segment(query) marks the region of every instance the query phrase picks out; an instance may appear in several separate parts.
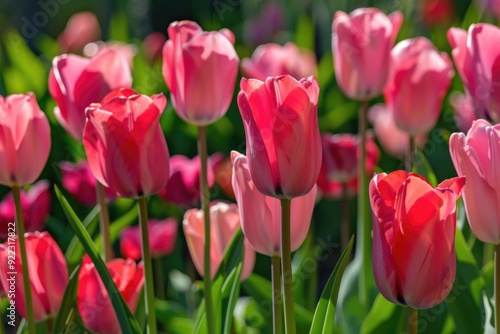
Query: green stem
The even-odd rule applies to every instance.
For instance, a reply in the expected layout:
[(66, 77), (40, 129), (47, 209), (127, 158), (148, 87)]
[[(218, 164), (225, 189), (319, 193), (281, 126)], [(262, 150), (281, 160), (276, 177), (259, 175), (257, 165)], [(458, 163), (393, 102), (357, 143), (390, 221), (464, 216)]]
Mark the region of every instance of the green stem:
[[(5, 334), (5, 329), (4, 325), (3, 318), (4, 315), (0, 313), (0, 334)], [(1, 297), (0, 300), (1, 302)]]
[(207, 148), (206, 128), (202, 126), (198, 126), (198, 151), (200, 158), (201, 165), (200, 178), (200, 190), (201, 204), (204, 215), (204, 277), (204, 291), (207, 326), (207, 330), (208, 334), (215, 334), (215, 328), (212, 295), (211, 269), (210, 246), (211, 242), (210, 215), (210, 197), (207, 176), (207, 158), (208, 160)]
[(411, 135), (409, 137), (409, 148), (408, 155), (406, 161), (406, 165), (405, 167), (407, 172), (412, 172), (415, 161), (416, 153), (416, 144), (415, 137)]
[(495, 308), (495, 329), (497, 334), (500, 334), (500, 244), (495, 245), (494, 259), (495, 263), (494, 272), (494, 288)]
[(281, 269), (280, 262), (281, 264), (281, 259), (279, 255), (275, 255), (271, 257), (272, 275), (272, 284), (273, 290), (272, 294), (273, 310), (273, 334), (282, 334), (282, 310), (281, 287)]
[(286, 334), (296, 334), (294, 306), (293, 291), (292, 269), (291, 264), (291, 235), (290, 218), (291, 200), (285, 198), (281, 200), (281, 212), (282, 216), (281, 233), (281, 258), (283, 281), (283, 288), (285, 316), (285, 330)]
[(108, 202), (105, 194), (104, 187), (101, 183), (97, 181), (97, 185), (96, 189), (98, 202), (100, 206), (100, 230), (103, 242), (102, 255), (105, 262), (107, 262), (113, 258), (113, 254), (111, 245), (110, 234), (110, 219), (108, 206)]
[(46, 322), (48, 333), (52, 333), (53, 331), (54, 323), (54, 319), (53, 317), (49, 317)]
[(418, 332), (418, 309), (417, 309), (409, 307), (407, 309), (407, 333), (410, 334), (417, 334)]
[(20, 190), (19, 186), (13, 186), (12, 189), (15, 205), (16, 216), (18, 236), (18, 239), (21, 257), (22, 272), (23, 282), (23, 286), (25, 294), (26, 308), (28, 327), (28, 334), (35, 334), (35, 322), (33, 308), (33, 302), (31, 286), (31, 281), (29, 276), (28, 265), (28, 261), (26, 252), (25, 237), (25, 229), (20, 196)]
[(349, 202), (347, 184), (343, 181), (341, 185), (342, 186), (341, 201), (341, 245), (343, 251), (348, 244), (350, 235), (349, 220)]
[(156, 285), (155, 283), (157, 293), (157, 297), (163, 300), (167, 299), (166, 298), (165, 289), (165, 283), (163, 269), (162, 258), (154, 258), (153, 261), (155, 276)]
[(143, 197), (138, 198), (139, 210), (139, 221), (141, 232), (141, 238), (142, 256), (144, 267), (145, 280), (144, 284), (145, 294), (144, 292), (145, 300), (145, 314), (146, 312), (148, 326), (147, 331), (148, 334), (157, 334), (155, 311), (155, 304), (153, 278), (152, 263), (150, 252), (150, 247), (148, 229), (148, 220), (147, 199)]
[(483, 267), (487, 265), (490, 262), (494, 260), (494, 253), (495, 245), (488, 243), (483, 243)]

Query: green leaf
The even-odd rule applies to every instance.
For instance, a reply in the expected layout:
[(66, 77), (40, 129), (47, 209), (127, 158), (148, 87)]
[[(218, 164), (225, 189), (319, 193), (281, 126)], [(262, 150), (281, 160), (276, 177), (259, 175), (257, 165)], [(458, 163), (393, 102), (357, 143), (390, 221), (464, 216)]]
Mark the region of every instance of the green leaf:
[(98, 251), (92, 241), (90, 236), (72, 208), (59, 189), (56, 184), (55, 189), (56, 195), (66, 215), (71, 226), (78, 237), (84, 248), (92, 260), (98, 273), (106, 287), (109, 296), (122, 330), (126, 334), (133, 334), (142, 332), (137, 322), (131, 313), (121, 294), (118, 290), (105, 264), (102, 260)]
[(193, 329), (193, 324), (192, 320), (187, 317), (186, 313), (182, 307), (178, 304), (174, 302), (163, 300), (159, 300), (157, 299), (155, 303), (155, 309), (157, 318), (163, 325), (168, 333), (177, 334), (183, 334), (192, 333)]
[(404, 308), (386, 300), (380, 293), (376, 299), (370, 311), (363, 322), (361, 329), (361, 334), (373, 334), (378, 333), (382, 334), (387, 333), (398, 333), (405, 332), (406, 328), (405, 324), (406, 320), (406, 312)]
[(63, 333), (65, 328), (67, 324), (71, 323), (72, 313), (74, 309), (76, 300), (76, 295), (78, 284), (78, 275), (80, 267), (79, 265), (78, 267), (74, 269), (71, 275), (62, 300), (60, 308), (55, 320), (53, 330), (54, 333)]
[[(74, 235), (66, 251), (65, 256), (69, 264), (76, 264), (80, 262), (84, 254), (84, 250), (82, 245), (76, 235)], [(85, 218), (82, 223), (86, 228), (89, 235), (93, 235), (98, 226), (99, 221), (97, 218), (100, 211), (100, 206), (96, 205)]]
[[(316, 304), (316, 292), (313, 296), (309, 296), (310, 293), (307, 290), (315, 277), (314, 273), (316, 272), (317, 264), (317, 260), (314, 255), (316, 251), (321, 251), (321, 245), (315, 245), (311, 234), (310, 232), (301, 246), (295, 252), (292, 259), (292, 270), (293, 274), (292, 276), (294, 291), (294, 301), (302, 306), (307, 307), (308, 297), (314, 297), (313, 305), (312, 310)], [(317, 287), (315, 283), (312, 290), (315, 291)]]
[(416, 160), (413, 167), (413, 172), (423, 176), (427, 179), (432, 186), (435, 187), (438, 185), (437, 179), (432, 169), (432, 168), (427, 159), (422, 151), (422, 150), (417, 149), (416, 152), (417, 150)]
[(337, 300), (338, 294), (343, 273), (349, 261), (354, 242), (354, 236), (352, 236), (346, 248), (339, 259), (324, 289), (315, 311), (312, 324), (310, 331), (311, 334), (326, 333), (331, 333), (333, 332)]

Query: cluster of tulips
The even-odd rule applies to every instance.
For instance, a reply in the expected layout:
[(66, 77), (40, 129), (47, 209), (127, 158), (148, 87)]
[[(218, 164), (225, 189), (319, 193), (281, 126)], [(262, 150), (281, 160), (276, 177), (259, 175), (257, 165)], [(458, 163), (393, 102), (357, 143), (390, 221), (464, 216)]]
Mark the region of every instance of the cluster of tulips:
[[(354, 194), (358, 195), (357, 257), (363, 265), (362, 283), (372, 275), (381, 294), (391, 302), (409, 308), (408, 332), (417, 333), (416, 311), (440, 304), (453, 288), (456, 269), (455, 238), (457, 201), (462, 195), (470, 228), (480, 241), (493, 244), (498, 258), (500, 235), (497, 169), (500, 157), (500, 111), (497, 91), (500, 80), (500, 29), (490, 24), (472, 24), (468, 31), (452, 27), (447, 33), (453, 60), (464, 86), (466, 95), (456, 96), (462, 133), (454, 133), (449, 140), (450, 154), (458, 176), (436, 184), (415, 173), (418, 153), (437, 122), (454, 73), (451, 58), (422, 36), (395, 42), (404, 17), (399, 11), (388, 15), (375, 8), (360, 8), (349, 14), (336, 12), (331, 28), (335, 78), (344, 95), (360, 103), (358, 135), (319, 134), (317, 110), (320, 88), (315, 76), (315, 56), (293, 45), (264, 44), (240, 64), (243, 72), (237, 100), (246, 136), (246, 153), (232, 151), (228, 161), (218, 155), (208, 156), (206, 129), (225, 115), (233, 98), (240, 61), (234, 48), (235, 38), (230, 29), (206, 32), (194, 21), (171, 22), (167, 40), (162, 46), (162, 74), (170, 93), (170, 102), (180, 119), (198, 128), (198, 156), (192, 160), (183, 156), (171, 156), (159, 121), (168, 99), (161, 93), (149, 97), (133, 90), (130, 63), (122, 50), (104, 46), (89, 58), (67, 53), (54, 58), (48, 80), (49, 90), (56, 103), (54, 115), (67, 133), (83, 145), (87, 161), (59, 162), (64, 190), (84, 205), (99, 205), (101, 247), (92, 242), (59, 189), (55, 191), (87, 253), (78, 265), (76, 287), (71, 284), (65, 256), (50, 234), (41, 230), (50, 209), (49, 183), (37, 180), (48, 159), (51, 147), (51, 128), (33, 93), (15, 94), (0, 99), (0, 183), (13, 189), (0, 204), (0, 237), (6, 240), (0, 247), (0, 291), (26, 320), (28, 333), (36, 333), (36, 323), (56, 318), (71, 286), (82, 323), (88, 331), (98, 333), (133, 333), (142, 331), (128, 313), (136, 311), (143, 290), (147, 333), (157, 333), (152, 258), (170, 253), (175, 246), (178, 222), (174, 219), (154, 220), (148, 217), (148, 197), (156, 195), (186, 210), (181, 224), (192, 261), (203, 281), (203, 299), (197, 313), (201, 333), (231, 332), (231, 315), (223, 323), (214, 315), (222, 300), (213, 297), (213, 289), (220, 288), (217, 278), (228, 267), (227, 280), (235, 288), (252, 273), (257, 252), (271, 258), (273, 333), (296, 333), (291, 254), (302, 245), (308, 233), (314, 206), (320, 196), (347, 199)], [(138, 200), (139, 226), (123, 230), (120, 242), (121, 258), (113, 258), (108, 202), (120, 197)], [(374, 135), (388, 153), (405, 158), (406, 169), (373, 174), (380, 155), (367, 121), (372, 122)], [(341, 227), (343, 255), (332, 277), (338, 285), (353, 245), (347, 215)], [(325, 312), (335, 312), (336, 295), (331, 311), (318, 304), (310, 333), (327, 333), (332, 327)], [(211, 201), (209, 188), (216, 182), (237, 202)], [(382, 94), (386, 104), (370, 105), (370, 101)], [(495, 325), (500, 321), (500, 307), (495, 308)], [(231, 269), (227, 258), (239, 253)], [(500, 303), (498, 278), (494, 298)], [(234, 308), (234, 300), (223, 307)], [(371, 215), (365, 208), (369, 200)]]

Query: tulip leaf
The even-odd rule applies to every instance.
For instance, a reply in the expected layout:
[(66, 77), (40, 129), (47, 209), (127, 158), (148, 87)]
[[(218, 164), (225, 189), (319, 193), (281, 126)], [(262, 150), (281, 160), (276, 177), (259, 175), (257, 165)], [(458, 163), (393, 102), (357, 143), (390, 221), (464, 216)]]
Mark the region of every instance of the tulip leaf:
[(168, 333), (177, 334), (184, 334), (193, 332), (193, 324), (192, 320), (188, 318), (182, 306), (174, 302), (164, 300), (160, 300), (156, 299), (155, 306), (156, 315), (157, 319), (162, 323)]
[(467, 30), (468, 30), (469, 26), (474, 23), (480, 22), (482, 21), (483, 13), (484, 9), (480, 9), (480, 7), (476, 2), (472, 1), (469, 6), (462, 21), (461, 28)]
[[(84, 251), (83, 247), (76, 235), (74, 235), (69, 244), (66, 250), (65, 256), (67, 260), (70, 265), (79, 263), (83, 257)], [(100, 211), (100, 206), (96, 205), (89, 213), (82, 222), (90, 236), (93, 235), (98, 226), (98, 215)]]
[(81, 266), (77, 266), (72, 272), (62, 300), (59, 312), (54, 322), (53, 333), (63, 333), (65, 328), (71, 321), (72, 316), (75, 309), (76, 301), (76, 296), (78, 284), (78, 275), (80, 267)]
[(435, 187), (438, 185), (437, 179), (433, 170), (422, 150), (417, 149), (416, 160), (413, 167), (413, 172), (423, 176), (427, 179), (432, 186)]
[(406, 310), (402, 307), (390, 302), (380, 294), (376, 298), (374, 303), (370, 311), (363, 322), (361, 329), (361, 334), (390, 333), (401, 333), (406, 331)]
[(56, 195), (66, 215), (71, 226), (78, 237), (84, 248), (92, 260), (98, 273), (105, 285), (112, 304), (117, 316), (117, 318), (123, 332), (127, 334), (133, 334), (142, 332), (137, 322), (131, 313), (121, 294), (117, 288), (105, 264), (101, 258), (99, 253), (92, 241), (90, 236), (72, 208), (57, 186), (56, 184), (55, 189)]
[(310, 331), (311, 334), (324, 333), (333, 333), (334, 323), (337, 301), (338, 294), (343, 273), (349, 261), (354, 242), (354, 236), (352, 236), (346, 248), (343, 252), (330, 277), (324, 289), (320, 299), (317, 305)]

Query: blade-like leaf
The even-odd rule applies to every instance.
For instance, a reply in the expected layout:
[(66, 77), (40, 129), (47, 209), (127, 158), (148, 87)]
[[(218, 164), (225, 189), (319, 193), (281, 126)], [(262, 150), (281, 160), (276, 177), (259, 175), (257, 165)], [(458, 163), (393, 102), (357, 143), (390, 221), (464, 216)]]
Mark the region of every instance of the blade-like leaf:
[(59, 311), (54, 322), (53, 333), (62, 333), (64, 328), (68, 322), (68, 318), (69, 318), (75, 305), (76, 299), (76, 295), (78, 284), (78, 275), (80, 267), (80, 266), (74, 269), (71, 275), (63, 297)]
[[(74, 235), (66, 251), (65, 256), (69, 264), (74, 264), (79, 263), (83, 257), (84, 251), (83, 247), (76, 235)], [(98, 226), (98, 215), (100, 211), (100, 206), (96, 205), (85, 218), (82, 223), (86, 228), (89, 235), (93, 235)]]

